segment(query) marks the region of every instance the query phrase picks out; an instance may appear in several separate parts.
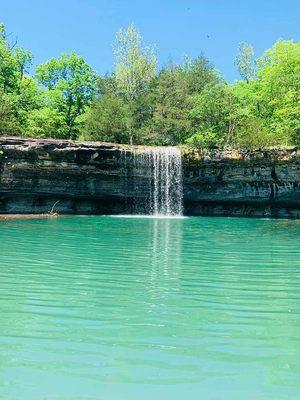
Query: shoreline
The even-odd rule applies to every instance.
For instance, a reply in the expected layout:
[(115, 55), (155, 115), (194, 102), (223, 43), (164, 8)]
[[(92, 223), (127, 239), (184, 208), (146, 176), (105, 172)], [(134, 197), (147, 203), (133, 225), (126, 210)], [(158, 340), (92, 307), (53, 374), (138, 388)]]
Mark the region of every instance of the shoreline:
[(21, 220), (26, 219), (24, 220), (39, 219), (49, 219), (58, 218), (62, 216), (58, 214), (0, 214), (0, 221), (11, 220)]

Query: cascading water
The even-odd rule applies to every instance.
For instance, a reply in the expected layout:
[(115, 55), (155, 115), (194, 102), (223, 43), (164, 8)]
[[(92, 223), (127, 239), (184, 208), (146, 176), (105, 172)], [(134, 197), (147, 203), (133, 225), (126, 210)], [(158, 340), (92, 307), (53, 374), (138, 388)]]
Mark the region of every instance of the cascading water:
[(182, 170), (181, 154), (179, 149), (175, 147), (152, 147), (154, 148), (134, 149), (133, 153), (133, 157), (131, 177), (132, 186), (131, 190), (134, 198), (134, 211), (138, 214), (150, 214), (156, 216), (178, 216), (182, 215), (183, 209)]
[(178, 148), (172, 147), (167, 147), (165, 148), (159, 148), (147, 149), (146, 153), (148, 156), (149, 167), (152, 171), (153, 177), (152, 181), (151, 202), (151, 210), (154, 215), (182, 215), (182, 175), (181, 154)]

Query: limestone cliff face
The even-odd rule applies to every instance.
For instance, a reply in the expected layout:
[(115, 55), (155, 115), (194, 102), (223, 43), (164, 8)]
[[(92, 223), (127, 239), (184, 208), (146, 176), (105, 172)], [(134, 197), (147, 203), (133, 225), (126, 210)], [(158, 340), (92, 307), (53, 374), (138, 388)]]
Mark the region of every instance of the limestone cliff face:
[(300, 152), (295, 148), (287, 147), (285, 148), (269, 149), (265, 151), (215, 151), (201, 153), (189, 150), (184, 157), (184, 181), (185, 207), (187, 214), (198, 215), (253, 216), (282, 218), (300, 218)]
[(43, 213), (51, 211), (63, 213), (102, 213), (121, 212), (125, 210), (124, 193), (125, 187), (123, 165), (124, 159), (122, 151), (125, 147), (102, 143), (85, 143), (79, 144), (67, 141), (2, 138), (0, 142), (0, 213)]
[[(140, 189), (146, 184), (147, 172), (135, 169), (133, 147), (106, 143), (80, 143), (58, 140), (38, 140), (18, 138), (0, 138), (0, 213), (45, 213), (51, 211), (62, 213), (104, 214), (132, 212), (134, 203), (142, 201), (143, 191), (137, 189), (137, 184)], [(223, 215), (281, 217), (300, 218), (300, 152), (294, 147), (251, 152), (221, 151), (201, 152), (183, 149), (184, 201), (185, 213), (189, 215)], [(143, 151), (142, 147), (136, 147), (134, 151)]]

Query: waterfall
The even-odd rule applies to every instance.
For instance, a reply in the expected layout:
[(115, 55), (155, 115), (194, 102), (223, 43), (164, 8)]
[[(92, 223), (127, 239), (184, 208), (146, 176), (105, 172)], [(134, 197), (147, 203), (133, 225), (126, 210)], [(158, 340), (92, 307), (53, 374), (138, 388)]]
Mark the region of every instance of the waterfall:
[(156, 216), (177, 216), (182, 215), (183, 209), (182, 168), (181, 154), (179, 149), (175, 147), (150, 147), (148, 148), (135, 148), (133, 151), (133, 159), (131, 165), (132, 185), (131, 192), (134, 199), (134, 211), (138, 214), (150, 214)]
[(153, 174), (152, 183), (151, 197), (150, 205), (151, 213), (155, 215), (182, 215), (182, 175), (181, 154), (178, 148), (172, 147), (167, 147), (165, 148), (155, 148), (146, 150), (146, 155), (148, 155), (148, 165)]

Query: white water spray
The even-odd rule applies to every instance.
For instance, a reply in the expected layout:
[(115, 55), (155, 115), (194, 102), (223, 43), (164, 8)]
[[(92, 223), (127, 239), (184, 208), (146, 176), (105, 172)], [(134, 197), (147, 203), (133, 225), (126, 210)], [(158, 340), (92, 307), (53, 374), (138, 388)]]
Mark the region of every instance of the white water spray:
[(181, 155), (179, 149), (174, 147), (167, 147), (165, 148), (155, 148), (146, 150), (146, 155), (148, 155), (148, 165), (153, 174), (152, 183), (153, 189), (152, 191), (150, 205), (151, 213), (155, 215), (162, 215), (173, 216), (182, 214), (182, 199), (183, 195), (182, 190), (182, 174)]
[(132, 168), (133, 166), (133, 196), (135, 199), (135, 204), (134, 211), (140, 214), (146, 214), (156, 216), (182, 216), (183, 210), (182, 167), (181, 154), (179, 149), (175, 147), (152, 147), (154, 148), (138, 149), (134, 150)]

